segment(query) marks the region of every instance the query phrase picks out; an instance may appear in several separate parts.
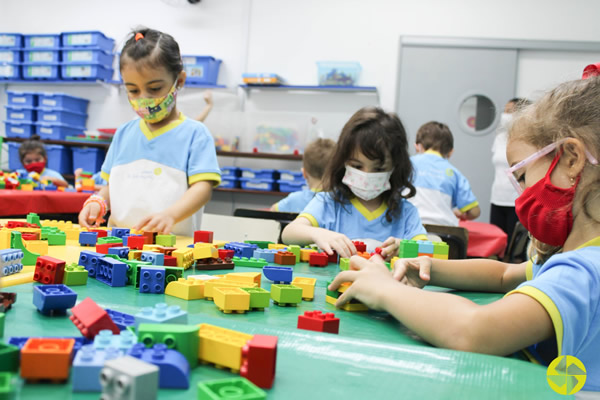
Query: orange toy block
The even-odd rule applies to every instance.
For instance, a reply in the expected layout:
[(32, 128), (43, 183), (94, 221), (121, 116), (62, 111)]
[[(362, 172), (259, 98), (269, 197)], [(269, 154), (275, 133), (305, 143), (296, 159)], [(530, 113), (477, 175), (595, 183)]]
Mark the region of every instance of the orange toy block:
[(74, 339), (51, 338), (30, 338), (25, 344), (21, 350), (21, 377), (28, 380), (38, 380), (47, 379), (56, 382), (67, 380), (70, 372), (71, 358), (75, 341)]

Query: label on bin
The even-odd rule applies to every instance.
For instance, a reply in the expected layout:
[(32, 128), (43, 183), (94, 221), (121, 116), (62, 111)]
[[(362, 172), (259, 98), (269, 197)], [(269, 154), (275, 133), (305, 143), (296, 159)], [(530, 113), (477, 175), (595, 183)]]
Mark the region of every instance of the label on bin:
[(15, 36), (7, 35), (0, 35), (0, 46), (13, 47), (16, 45), (16, 38)]
[(48, 77), (52, 76), (52, 68), (48, 66), (30, 66), (32, 67), (28, 67), (28, 76), (35, 77)]
[(14, 69), (12, 65), (7, 65), (3, 66), (0, 66), (0, 76), (8, 77), (12, 77), (14, 74)]
[(2, 51), (4, 52), (0, 52), (0, 62), (13, 62), (14, 60), (14, 55), (12, 51)]
[(249, 178), (255, 178), (255, 173), (251, 171), (242, 171), (242, 177)]
[(287, 173), (281, 173), (280, 178), (282, 180), (286, 180), (293, 181), (295, 180), (295, 176), (291, 174)]
[(245, 186), (251, 188), (268, 190), (270, 187), (268, 183), (255, 183), (247, 182), (246, 181)]
[(11, 130), (11, 132), (19, 134), (24, 134), (25, 132), (23, 128), (12, 127)]
[(90, 77), (92, 74), (92, 70), (91, 66), (70, 66), (68, 67), (67, 68), (67, 77)]
[(92, 34), (72, 34), (68, 36), (68, 40), (67, 40), (69, 45), (90, 45), (92, 42)]
[(12, 103), (26, 103), (26, 97), (12, 97)]
[(57, 100), (47, 99), (46, 98), (42, 100), (42, 104), (44, 105), (51, 106), (56, 106), (57, 104)]
[(57, 121), (57, 115), (51, 114), (47, 114), (43, 116), (43, 120), (48, 121)]
[(53, 47), (55, 38), (53, 37), (34, 37), (30, 39), (30, 46), (33, 47)]
[(188, 77), (200, 77), (200, 78), (204, 77), (204, 67), (202, 66), (185, 66), (185, 70)]
[(34, 62), (52, 62), (53, 60), (53, 52), (30, 52), (29, 55), (29, 61)]
[(25, 117), (24, 113), (10, 113), (9, 118), (12, 119), (25, 119)]
[(41, 127), (40, 130), (41, 133), (48, 134), (52, 134), (53, 132), (52, 128), (47, 128)]
[(85, 61), (89, 62), (92, 61), (93, 57), (93, 53), (90, 51), (69, 51), (67, 57), (69, 61)]

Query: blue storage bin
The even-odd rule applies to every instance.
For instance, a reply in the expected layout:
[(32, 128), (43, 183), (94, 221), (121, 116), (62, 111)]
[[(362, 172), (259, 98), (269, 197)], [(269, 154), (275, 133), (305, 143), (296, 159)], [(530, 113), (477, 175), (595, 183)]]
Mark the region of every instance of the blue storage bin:
[(65, 140), (67, 136), (75, 136), (80, 135), (84, 133), (85, 128), (81, 127), (76, 127), (64, 124), (58, 123), (50, 123), (38, 121), (34, 124), (35, 126), (35, 132), (39, 135), (41, 139), (58, 140)]
[(71, 47), (61, 49), (62, 55), (62, 60), (63, 64), (98, 63), (110, 67), (113, 65), (114, 54), (101, 49), (100, 47), (83, 48), (77, 47)]
[(224, 177), (238, 177), (240, 172), (239, 168), (238, 167), (230, 166), (222, 166), (221, 168), (220, 166), (222, 179)]
[(22, 168), (22, 166), (19, 155), (19, 151), (20, 143), (8, 142), (8, 167), (10, 171), (14, 171), (18, 169)]
[(22, 34), (14, 33), (0, 33), (0, 47), (5, 48), (13, 48), (17, 49), (22, 47), (22, 40), (23, 36)]
[(73, 172), (73, 168), (72, 157), (71, 153), (68, 148), (62, 145), (45, 145), (46, 151), (48, 156), (47, 161), (47, 167), (58, 172), (62, 174), (69, 174)]
[(98, 63), (71, 63), (69, 64), (63, 64), (61, 70), (62, 80), (111, 80), (113, 75), (113, 69)]
[(81, 167), (84, 171), (94, 172), (93, 173), (100, 171), (103, 162), (105, 157), (105, 151), (99, 148), (83, 147), (72, 147), (73, 165), (73, 171)]
[(60, 62), (60, 50), (45, 49), (47, 50), (23, 50), (23, 62), (25, 63), (36, 64), (40, 63), (45, 64), (54, 64)]
[(222, 60), (209, 56), (201, 56), (187, 55), (182, 57), (183, 65), (186, 72), (186, 81), (193, 83), (201, 83), (211, 85), (216, 85), (217, 83), (219, 70)]
[(280, 180), (291, 181), (296, 181), (301, 180), (303, 182), (304, 178), (301, 171), (282, 170), (278, 170), (279, 174), (279, 178)]
[(222, 178), (221, 182), (218, 187), (221, 188), (238, 188), (239, 186), (239, 182), (237, 178), (228, 176), (222, 176)]
[(62, 47), (97, 47), (112, 53), (114, 46), (114, 40), (105, 36), (101, 31), (76, 31), (74, 32), (64, 32), (61, 34), (62, 38)]
[(23, 79), (31, 80), (36, 79), (48, 79), (55, 80), (59, 79), (59, 63), (22, 63), (22, 69)]
[(23, 53), (19, 50), (11, 49), (4, 49), (0, 48), (0, 63), (8, 63), (17, 64), (21, 62), (21, 53)]
[(29, 138), (34, 133), (35, 129), (35, 125), (31, 122), (9, 121), (4, 121), (5, 125), (6, 137), (15, 138)]
[(259, 169), (243, 168), (239, 168), (241, 172), (240, 176), (244, 178), (261, 179), (270, 179), (272, 180), (277, 178), (275, 169)]
[(282, 180), (278, 180), (279, 187), (279, 191), (284, 192), (293, 192), (308, 189), (308, 184), (304, 181), (296, 181)]
[(6, 91), (8, 98), (8, 104), (13, 106), (26, 107), (36, 107), (38, 104), (38, 98), (39, 92), (32, 92), (10, 91)]
[(86, 125), (88, 115), (85, 113), (73, 112), (69, 110), (64, 108), (50, 107), (37, 107), (38, 115), (38, 121), (53, 123), (60, 123), (77, 127), (85, 127)]
[(327, 62), (317, 62), (318, 70), (318, 81), (320, 86), (355, 86), (358, 80), (361, 69), (360, 63), (356, 62), (339, 62), (329, 61)]
[(36, 121), (36, 112), (35, 108), (31, 107), (11, 106), (5, 105), (6, 111), (7, 120), (11, 121), (24, 122), (29, 122), (31, 123)]
[(21, 65), (16, 63), (0, 63), (0, 80), (10, 80), (21, 79), (22, 74), (21, 73)]
[(27, 34), (23, 35), (24, 39), (24, 47), (30, 49), (34, 48), (36, 49), (40, 48), (53, 49), (60, 49), (60, 34)]
[(276, 182), (272, 179), (261, 179), (245, 178), (241, 177), (243, 178), (238, 178), (242, 189), (253, 190), (272, 191), (276, 191)]
[(47, 107), (60, 108), (68, 110), (72, 112), (87, 113), (87, 108), (89, 103), (88, 99), (78, 97), (69, 95), (62, 93), (51, 93), (43, 92), (38, 94), (39, 96), (38, 103), (40, 107)]

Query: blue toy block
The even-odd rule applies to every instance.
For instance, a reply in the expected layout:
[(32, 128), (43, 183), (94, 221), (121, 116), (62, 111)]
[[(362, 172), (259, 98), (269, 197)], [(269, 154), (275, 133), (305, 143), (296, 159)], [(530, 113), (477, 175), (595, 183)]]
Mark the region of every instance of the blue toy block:
[(135, 316), (135, 321), (136, 327), (141, 323), (174, 323), (187, 324), (187, 312), (182, 310), (179, 306), (175, 305), (173, 306), (169, 306), (165, 303), (158, 303), (153, 307), (144, 307)]
[[(92, 343), (92, 340), (81, 336), (76, 337), (58, 337), (65, 339), (74, 339), (75, 343), (73, 349), (73, 353), (74, 355), (84, 346)], [(9, 337), (8, 343), (21, 349), (30, 338), (31, 337)]]
[(81, 251), (80, 254), (78, 265), (84, 266), (84, 267), (88, 272), (89, 277), (95, 278), (97, 271), (100, 259), (103, 258), (104, 254), (99, 253), (91, 251)]
[(42, 314), (46, 315), (61, 314), (65, 314), (66, 310), (76, 305), (77, 293), (72, 290), (67, 286), (62, 284), (56, 284), (54, 285), (47, 285), (33, 286), (33, 303)]
[(259, 247), (255, 244), (251, 244), (238, 242), (231, 242), (224, 245), (224, 248), (228, 250), (234, 250), (234, 256), (241, 257), (252, 258), (254, 251)]
[(149, 262), (153, 265), (163, 266), (164, 264), (164, 254), (162, 253), (146, 251), (142, 251), (140, 260), (144, 262)]
[(432, 254), (433, 256), (434, 250), (434, 246), (432, 242), (428, 241), (419, 240), (417, 241), (418, 247), (418, 253), (421, 254)]
[(121, 258), (128, 259), (129, 249), (128, 247), (112, 247), (108, 249), (108, 254), (112, 254), (116, 255)]
[(139, 292), (142, 293), (156, 293), (154, 294), (164, 293), (165, 279), (165, 268), (148, 266), (144, 266), (140, 269), (139, 278), (140, 281), (139, 286)]
[(113, 287), (121, 287), (126, 286), (128, 265), (124, 262), (111, 258), (105, 257), (98, 260), (98, 268), (96, 274), (96, 279), (101, 282)]
[(105, 310), (118, 328), (122, 331), (126, 329), (127, 327), (136, 326), (135, 321), (135, 317), (132, 315), (124, 313), (109, 309), (105, 309)]
[(111, 236), (116, 237), (123, 238), (124, 236), (128, 236), (130, 233), (130, 229), (128, 228), (112, 228), (111, 232)]
[(22, 262), (24, 255), (23, 251), (19, 249), (5, 249), (0, 251), (0, 276), (6, 276), (14, 274), (20, 272), (23, 268)]
[(105, 361), (116, 358), (121, 357), (121, 352), (114, 348), (108, 348), (104, 350), (95, 349), (93, 345), (84, 345), (81, 349), (75, 356), (72, 365), (71, 380), (73, 392), (100, 392), (102, 389), (99, 377)]
[(265, 260), (270, 263), (274, 263), (274, 258), (276, 253), (281, 250), (275, 249), (259, 249), (261, 248), (254, 250), (253, 257), (257, 259), (261, 258)]
[(150, 349), (146, 348), (144, 344), (138, 343), (131, 348), (129, 355), (137, 358), (148, 363), (156, 365), (159, 369), (159, 388), (189, 389), (189, 384), (190, 367), (188, 361), (180, 352), (170, 349), (163, 343), (157, 343)]
[(283, 283), (288, 284), (292, 281), (293, 275), (293, 267), (271, 266), (264, 266), (263, 269), (263, 273), (266, 278), (278, 284)]
[(117, 349), (121, 354), (119, 355), (125, 355), (133, 345), (137, 343), (137, 336), (131, 331), (126, 329), (122, 331), (117, 335), (113, 334), (111, 330), (105, 329), (107, 330), (101, 330), (94, 338), (93, 347), (98, 350), (105, 350), (109, 348)]
[(82, 246), (95, 246), (97, 242), (98, 234), (97, 232), (80, 232), (79, 237), (79, 244)]

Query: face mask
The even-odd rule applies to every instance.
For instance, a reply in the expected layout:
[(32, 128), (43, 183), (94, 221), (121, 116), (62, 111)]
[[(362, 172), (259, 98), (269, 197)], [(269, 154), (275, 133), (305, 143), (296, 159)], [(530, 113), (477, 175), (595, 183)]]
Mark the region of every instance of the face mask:
[(550, 180), (551, 173), (559, 161), (562, 152), (558, 152), (544, 177), (535, 184), (525, 190), (515, 201), (515, 210), (520, 222), (534, 237), (544, 243), (554, 246), (563, 246), (572, 228), (573, 222), (572, 208), (574, 196), (580, 177), (578, 176), (573, 186), (569, 188), (562, 188), (554, 186)]
[(346, 165), (346, 171), (342, 182), (349, 187), (353, 194), (366, 201), (374, 199), (387, 190), (389, 190), (391, 186), (389, 180), (393, 171), (377, 173), (367, 173)]
[(40, 173), (44, 170), (46, 165), (46, 161), (42, 161), (38, 162), (35, 162), (24, 165), (25, 170), (29, 172), (35, 172)]
[(513, 118), (512, 114), (508, 113), (502, 113), (501, 116), (500, 120), (499, 127), (504, 130), (508, 130), (509, 125)]
[(129, 98), (129, 101), (135, 112), (148, 123), (157, 123), (165, 119), (172, 111), (176, 103), (177, 89), (176, 85), (178, 81), (175, 81), (174, 85), (166, 96), (158, 98), (143, 98), (133, 99)]

